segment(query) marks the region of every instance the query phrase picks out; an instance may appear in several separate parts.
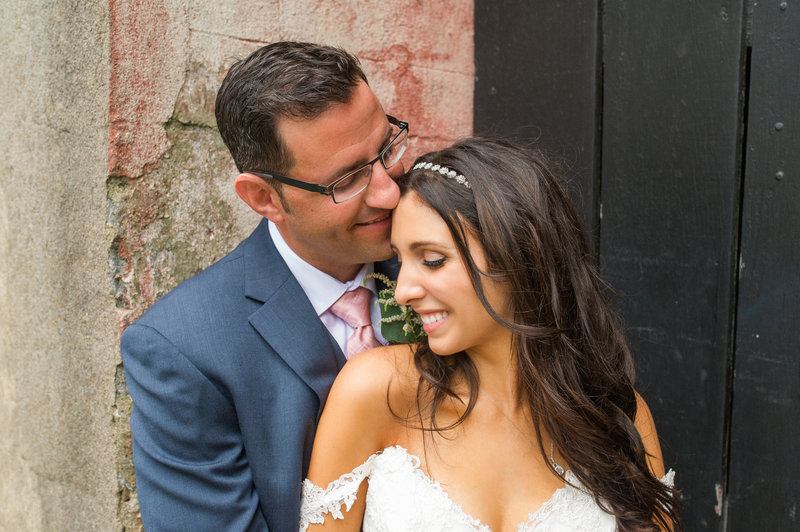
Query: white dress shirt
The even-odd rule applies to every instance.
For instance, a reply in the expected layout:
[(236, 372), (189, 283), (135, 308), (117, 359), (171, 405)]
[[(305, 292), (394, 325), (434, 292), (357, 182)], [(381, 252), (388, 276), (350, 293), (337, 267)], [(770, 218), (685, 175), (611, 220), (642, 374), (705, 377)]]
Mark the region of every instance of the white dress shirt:
[(388, 342), (381, 336), (380, 325), (380, 310), (377, 300), (377, 292), (374, 278), (363, 279), (375, 270), (373, 263), (365, 264), (359, 271), (354, 279), (344, 283), (311, 265), (295, 253), (285, 241), (273, 222), (269, 221), (268, 226), (273, 241), (277, 250), (300, 285), (322, 322), (341, 348), (343, 353), (346, 352), (347, 339), (353, 334), (354, 330), (343, 320), (332, 313), (329, 309), (346, 291), (353, 290), (360, 286), (364, 286), (370, 290), (371, 296), (370, 315), (376, 339), (385, 346)]

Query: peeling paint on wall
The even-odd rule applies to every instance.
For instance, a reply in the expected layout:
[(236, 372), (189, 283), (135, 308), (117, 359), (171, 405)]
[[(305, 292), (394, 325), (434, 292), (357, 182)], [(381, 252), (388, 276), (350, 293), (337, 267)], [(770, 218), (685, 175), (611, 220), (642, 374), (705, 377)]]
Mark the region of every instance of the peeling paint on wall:
[(723, 507), (724, 501), (724, 495), (722, 487), (718, 482), (715, 485), (716, 504), (714, 507), (715, 515), (722, 516)]
[(110, 48), (112, 67), (110, 79), (110, 91), (109, 174), (137, 178), (154, 165), (170, 146), (163, 125), (172, 115), (175, 97), (183, 79), (188, 30), (185, 5), (177, 0), (109, 0), (111, 23)]

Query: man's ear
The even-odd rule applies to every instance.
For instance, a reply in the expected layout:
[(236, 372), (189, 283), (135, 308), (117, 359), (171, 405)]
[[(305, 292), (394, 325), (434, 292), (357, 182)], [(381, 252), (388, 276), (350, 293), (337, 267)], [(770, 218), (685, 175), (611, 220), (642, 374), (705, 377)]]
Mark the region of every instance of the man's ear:
[(283, 222), (286, 212), (281, 198), (273, 186), (260, 177), (247, 173), (241, 173), (236, 177), (234, 186), (237, 194), (250, 208), (262, 216), (277, 224)]

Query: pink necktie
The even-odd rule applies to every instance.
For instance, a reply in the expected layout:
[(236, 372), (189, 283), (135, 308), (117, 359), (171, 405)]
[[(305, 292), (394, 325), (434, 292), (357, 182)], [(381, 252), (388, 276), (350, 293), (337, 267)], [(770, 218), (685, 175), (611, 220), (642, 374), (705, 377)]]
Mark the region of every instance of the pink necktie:
[(345, 292), (330, 308), (331, 312), (348, 324), (354, 331), (347, 341), (345, 355), (347, 359), (360, 352), (381, 345), (375, 338), (369, 311), (370, 291), (364, 287), (359, 287), (354, 290)]

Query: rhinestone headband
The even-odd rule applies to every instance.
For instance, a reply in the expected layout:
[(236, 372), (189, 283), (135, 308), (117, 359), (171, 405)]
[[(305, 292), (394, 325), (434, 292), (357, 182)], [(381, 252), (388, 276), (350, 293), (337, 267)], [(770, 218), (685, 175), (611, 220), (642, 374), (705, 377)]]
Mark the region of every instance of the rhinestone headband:
[(444, 176), (453, 179), (460, 184), (464, 185), (467, 189), (472, 187), (465, 177), (454, 170), (438, 164), (433, 164), (429, 162), (418, 162), (413, 168), (414, 170), (419, 169), (424, 169), (439, 173)]

